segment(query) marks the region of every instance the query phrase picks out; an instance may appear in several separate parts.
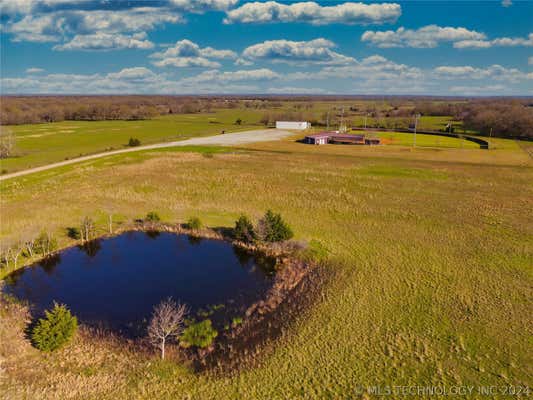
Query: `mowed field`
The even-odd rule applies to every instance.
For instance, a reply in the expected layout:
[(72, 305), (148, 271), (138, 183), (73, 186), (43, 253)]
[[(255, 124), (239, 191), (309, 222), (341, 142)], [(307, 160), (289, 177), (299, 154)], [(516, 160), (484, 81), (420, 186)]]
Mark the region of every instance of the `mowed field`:
[[(164, 116), (148, 120), (134, 121), (66, 121), (54, 123), (10, 126), (16, 137), (16, 157), (1, 160), (1, 168), (3, 173), (16, 171), (44, 165), (90, 154), (126, 148), (130, 138), (136, 138), (145, 144), (182, 140), (194, 137), (218, 134), (222, 131), (231, 132), (264, 127), (259, 125), (260, 113), (243, 109), (231, 110), (226, 109), (203, 114), (181, 114)], [(242, 121), (241, 126), (234, 123), (239, 117)]]
[(256, 367), (224, 375), (196, 374), (178, 363), (162, 362), (127, 350), (108, 341), (96, 341), (81, 335), (62, 351), (42, 355), (22, 337), (23, 322), (3, 313), (10, 323), (0, 325), (0, 355), (3, 359), (4, 378), (0, 380), (0, 391), (6, 398), (95, 399), (289, 399), (362, 398), (361, 387), (404, 385), (474, 385), (533, 385), (532, 317), (533, 281), (533, 164), (527, 153), (512, 143), (495, 150), (460, 148), (410, 148), (406, 146), (307, 146), (289, 139), (237, 148), (207, 148), (167, 149), (110, 157), (1, 182), (2, 236), (7, 242), (23, 233), (45, 227), (55, 233), (63, 247), (69, 244), (64, 228), (77, 225), (85, 215), (92, 216), (104, 228), (106, 211), (112, 210), (118, 221), (130, 221), (154, 210), (167, 222), (180, 222), (197, 215), (209, 226), (230, 226), (241, 212), (257, 219), (268, 207), (283, 214), (293, 228), (297, 239), (318, 245), (332, 276), (317, 302), (300, 315), (269, 350), (259, 355)]

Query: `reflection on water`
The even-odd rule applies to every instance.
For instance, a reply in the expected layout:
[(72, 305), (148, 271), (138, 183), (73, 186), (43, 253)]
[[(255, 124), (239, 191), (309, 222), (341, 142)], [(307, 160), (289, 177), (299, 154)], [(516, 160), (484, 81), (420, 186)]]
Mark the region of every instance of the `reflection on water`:
[(223, 241), (196, 238), (164, 232), (160, 233), (129, 232), (113, 238), (92, 241), (82, 246), (71, 248), (32, 267), (17, 271), (7, 277), (4, 291), (29, 301), (37, 314), (50, 307), (54, 301), (67, 304), (82, 322), (94, 325), (103, 326), (132, 335), (139, 334), (139, 327), (144, 326), (151, 313), (153, 306), (169, 296), (188, 305), (193, 312), (211, 310), (209, 316), (216, 323), (241, 315), (250, 304), (260, 299), (271, 285), (274, 260), (250, 253)]

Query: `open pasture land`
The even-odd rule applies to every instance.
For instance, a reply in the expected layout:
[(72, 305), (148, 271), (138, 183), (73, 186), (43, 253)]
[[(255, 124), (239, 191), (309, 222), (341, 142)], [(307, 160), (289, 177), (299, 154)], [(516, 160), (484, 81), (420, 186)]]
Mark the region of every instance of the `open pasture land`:
[[(67, 159), (95, 153), (126, 148), (130, 138), (140, 139), (141, 144), (149, 144), (162, 142), (182, 140), (194, 137), (219, 134), (223, 131), (230, 132), (262, 127), (259, 123), (260, 114), (256, 111), (243, 109), (237, 110), (224, 109), (210, 113), (169, 115), (146, 120), (132, 121), (66, 121), (53, 123), (9, 126), (16, 136), (16, 157), (1, 160), (3, 172), (11, 172), (61, 161)], [(239, 117), (242, 121), (241, 126), (235, 123)]]
[(81, 334), (67, 348), (51, 354), (41, 354), (24, 339), (22, 322), (15, 315), (1, 314), (9, 323), (0, 325), (0, 350), (4, 372), (0, 392), (11, 398), (67, 399), (72, 398), (100, 399), (183, 398), (206, 399), (295, 399), (360, 398), (361, 388), (392, 385), (449, 386), (468, 385), (530, 385), (533, 381), (532, 325), (533, 274), (532, 265), (533, 243), (533, 166), (529, 155), (518, 147), (498, 150), (438, 148), (411, 149), (403, 146), (306, 146), (289, 139), (220, 150), (213, 148), (170, 149), (115, 156), (1, 182), (2, 239), (9, 241), (30, 230), (50, 229), (63, 247), (71, 243), (64, 228), (78, 225), (85, 215), (93, 216), (100, 227), (105, 225), (105, 211), (112, 207), (119, 223), (141, 217), (155, 209), (166, 222), (183, 221), (198, 215), (207, 226), (230, 226), (241, 212), (256, 218), (269, 208), (281, 212), (295, 231), (297, 240), (308, 241), (333, 275), (314, 304), (302, 311), (277, 340), (258, 354), (254, 367), (226, 374), (194, 373), (177, 362), (160, 362), (124, 348), (110, 340), (96, 340)]

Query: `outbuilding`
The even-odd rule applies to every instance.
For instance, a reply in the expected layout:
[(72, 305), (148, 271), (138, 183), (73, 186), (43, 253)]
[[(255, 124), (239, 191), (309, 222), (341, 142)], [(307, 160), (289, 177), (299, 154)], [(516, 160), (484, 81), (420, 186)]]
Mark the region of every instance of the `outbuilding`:
[(309, 135), (304, 138), (304, 143), (311, 144), (319, 145), (326, 144), (328, 143), (331, 133), (326, 132), (322, 132), (317, 134)]
[(276, 128), (279, 129), (301, 130), (303, 130), (307, 129), (311, 127), (311, 123), (304, 121), (276, 121)]

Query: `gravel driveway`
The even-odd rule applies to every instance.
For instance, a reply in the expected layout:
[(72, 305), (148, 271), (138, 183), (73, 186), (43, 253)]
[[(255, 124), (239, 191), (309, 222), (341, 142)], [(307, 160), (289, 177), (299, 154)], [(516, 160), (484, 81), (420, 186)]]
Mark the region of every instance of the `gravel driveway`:
[(180, 141), (160, 143), (105, 152), (76, 158), (47, 165), (3, 175), (0, 176), (0, 181), (30, 174), (80, 162), (120, 154), (148, 150), (172, 147), (180, 146), (201, 145), (213, 145), (228, 146), (259, 142), (278, 140), (291, 135), (292, 133), (287, 131), (275, 129), (265, 129), (261, 130), (246, 131), (213, 136), (199, 137)]

